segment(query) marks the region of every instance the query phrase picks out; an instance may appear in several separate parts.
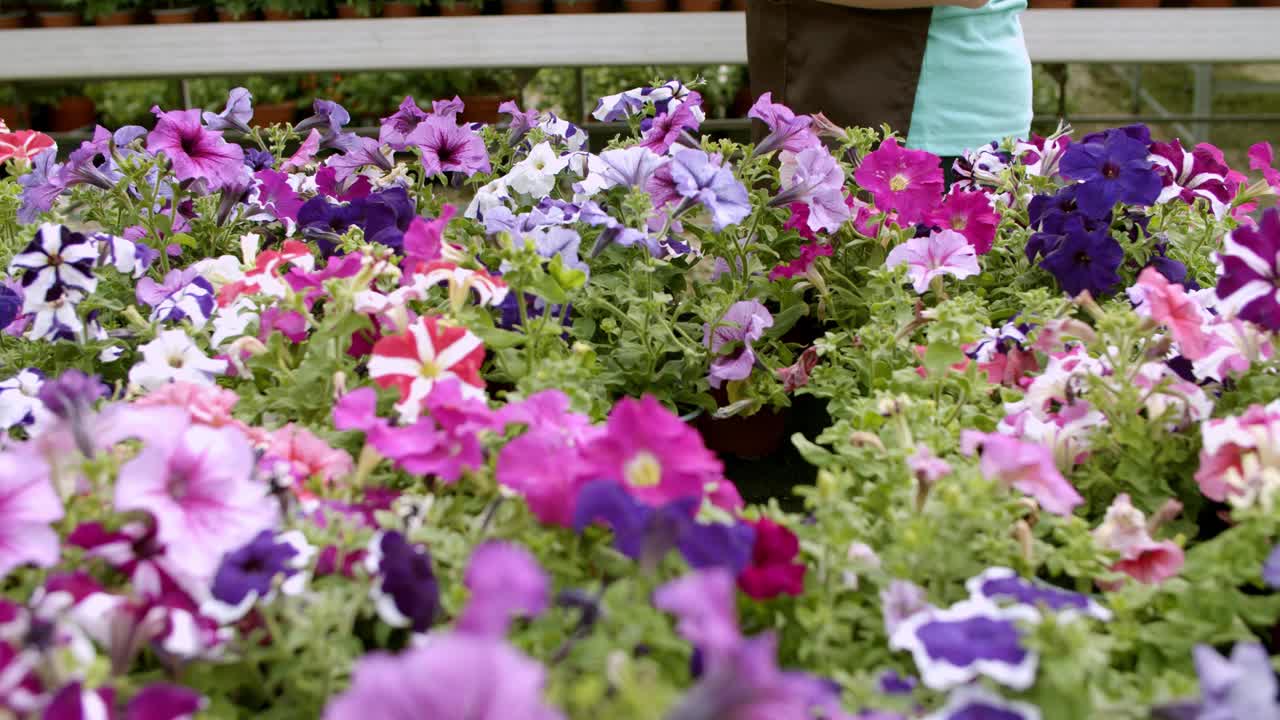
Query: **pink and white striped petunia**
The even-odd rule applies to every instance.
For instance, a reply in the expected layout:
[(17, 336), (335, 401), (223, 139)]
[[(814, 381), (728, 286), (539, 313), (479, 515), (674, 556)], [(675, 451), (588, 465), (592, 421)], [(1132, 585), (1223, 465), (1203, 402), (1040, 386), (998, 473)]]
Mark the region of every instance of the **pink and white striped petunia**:
[(468, 290), (475, 290), (480, 304), (496, 306), (501, 304), (508, 294), (508, 287), (504, 281), (491, 275), (483, 269), (477, 270), (460, 267), (453, 263), (442, 261), (435, 261), (426, 265), (421, 274), (426, 285), (430, 286), (447, 282), (449, 299), (455, 310), (461, 307), (466, 298)]
[(959, 279), (979, 274), (980, 270), (974, 248), (961, 233), (949, 229), (935, 232), (928, 237), (914, 238), (892, 249), (886, 259), (885, 266), (891, 268), (904, 263), (908, 266), (908, 275), (916, 292), (922, 294), (926, 292), (934, 278), (949, 274)]
[(40, 132), (29, 130), (22, 130), (11, 132), (6, 131), (0, 122), (0, 164), (10, 159), (16, 159), (22, 162), (28, 162), (36, 156), (47, 150), (55, 148), (55, 143), (51, 137)]
[(423, 402), (438, 381), (450, 377), (457, 379), (464, 396), (485, 400), (484, 383), (478, 374), (485, 354), (481, 340), (464, 327), (445, 325), (437, 317), (425, 316), (411, 324), (406, 333), (384, 336), (374, 346), (368, 368), (370, 376), (381, 387), (396, 387), (402, 400), (396, 407), (403, 419), (412, 420), (420, 414)]

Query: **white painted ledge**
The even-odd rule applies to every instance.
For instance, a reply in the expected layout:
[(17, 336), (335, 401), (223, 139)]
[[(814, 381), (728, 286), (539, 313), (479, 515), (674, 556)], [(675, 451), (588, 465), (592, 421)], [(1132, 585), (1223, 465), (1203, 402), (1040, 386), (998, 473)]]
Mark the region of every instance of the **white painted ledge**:
[[(606, 14), (260, 22), (0, 31), (0, 80), (85, 79), (136, 77), (191, 77), (226, 74), (469, 68), (743, 63), (746, 59), (745, 22), (743, 13), (674, 13)], [(1115, 9), (1029, 10), (1023, 17), (1028, 49), (1037, 62), (1242, 62), (1280, 60), (1280, 9)]]

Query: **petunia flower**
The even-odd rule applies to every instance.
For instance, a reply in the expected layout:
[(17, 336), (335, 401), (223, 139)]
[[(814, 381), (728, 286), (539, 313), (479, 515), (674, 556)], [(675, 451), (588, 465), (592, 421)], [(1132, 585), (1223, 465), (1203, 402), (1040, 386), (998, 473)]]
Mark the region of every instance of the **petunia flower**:
[(326, 142), (331, 142), (342, 134), (342, 130), (351, 120), (350, 114), (343, 106), (336, 102), (317, 98), (312, 104), (313, 114), (299, 122), (293, 128), (295, 132), (301, 133), (317, 129)]
[(1228, 316), (1240, 318), (1272, 331), (1280, 330), (1280, 209), (1270, 208), (1264, 212), (1257, 227), (1242, 226), (1233, 231), (1225, 240), (1222, 250), (1215, 255), (1218, 265), (1218, 281), (1215, 292), (1219, 300), (1217, 307)]
[(582, 453), (583, 464), (595, 477), (615, 479), (624, 484), (635, 497), (650, 505), (660, 505), (683, 497), (702, 498), (708, 485), (723, 479), (723, 464), (706, 448), (700, 435), (650, 395), (641, 399), (623, 398), (616, 403), (607, 420), (604, 433), (586, 445)]
[(1106, 131), (1101, 137), (1072, 144), (1064, 151), (1061, 162), (1061, 173), (1066, 179), (1080, 182), (1077, 198), (1080, 208), (1085, 212), (1097, 217), (1107, 213), (1119, 202), (1140, 206), (1147, 206), (1155, 203), (1160, 194), (1163, 184), (1151, 161), (1148, 145), (1117, 128)]
[(779, 207), (799, 203), (805, 205), (807, 212), (806, 225), (811, 232), (834, 232), (852, 217), (851, 210), (845, 199), (844, 182), (845, 178), (843, 169), (832, 155), (823, 146), (808, 148), (798, 153), (784, 151), (781, 155), (780, 180), (782, 189), (770, 202), (771, 206)]
[(67, 296), (71, 299), (79, 299), (93, 293), (98, 282), (92, 271), (98, 257), (98, 245), (82, 234), (73, 232), (65, 226), (44, 223), (37, 230), (34, 239), (10, 260), (9, 273), (23, 271), (22, 278), (24, 301), (27, 305), (55, 300)]
[(259, 601), (271, 603), (278, 585), (280, 592), (287, 596), (299, 595), (305, 588), (308, 576), (305, 571), (316, 551), (297, 530), (277, 534), (270, 530), (263, 530), (245, 545), (224, 555), (209, 588), (209, 598), (202, 603), (200, 613), (224, 624), (231, 624), (245, 617)]
[(1209, 352), (1210, 336), (1202, 329), (1212, 318), (1201, 305), (1185, 293), (1181, 285), (1170, 283), (1161, 273), (1149, 266), (1140, 273), (1136, 287), (1140, 292), (1142, 303), (1139, 307), (1139, 312), (1149, 315), (1154, 321), (1168, 328), (1176, 341), (1181, 355), (1192, 361), (1203, 359)]
[(21, 330), (14, 331), (10, 328), (18, 323), (18, 319), (22, 314), (21, 308), (24, 303), (24, 295), (20, 285), (12, 281), (0, 281), (0, 331), (9, 334), (18, 334)]
[(463, 581), (472, 594), (456, 624), (456, 631), (496, 638), (505, 638), (510, 620), (516, 616), (535, 617), (547, 609), (550, 580), (532, 555), (522, 547), (505, 542), (488, 541), (473, 550)]
[(619, 149), (606, 150), (599, 155), (602, 165), (600, 172), (602, 189), (618, 186), (633, 188), (643, 188), (655, 170), (667, 161), (648, 147), (637, 145)]
[(942, 478), (952, 473), (952, 468), (950, 464), (935, 455), (930, 447), (923, 443), (918, 443), (914, 452), (907, 457), (907, 464), (913, 475), (923, 483), (932, 484)]
[[(546, 390), (532, 395), (520, 403), (510, 404), (499, 411), (499, 422), (502, 427), (517, 423), (529, 426), (525, 433), (508, 442), (498, 454), (495, 470), (495, 478), (499, 484), (520, 494), (540, 522), (568, 527), (572, 523), (578, 489), (585, 478), (580, 456), (583, 446), (601, 431), (592, 427), (589, 417), (569, 411), (570, 399), (558, 390)], [(559, 462), (547, 464), (546, 457), (557, 457)]]
[(770, 599), (783, 594), (797, 596), (803, 593), (806, 567), (802, 562), (797, 562), (800, 547), (798, 538), (792, 531), (768, 518), (763, 517), (751, 524), (755, 531), (755, 541), (750, 565), (738, 575), (738, 586), (749, 596), (758, 600)]
[(1112, 293), (1121, 280), (1117, 272), (1124, 258), (1123, 248), (1111, 235), (1108, 226), (1102, 225), (1092, 230), (1086, 229), (1083, 219), (1077, 215), (1066, 219), (1065, 233), (1057, 246), (1048, 251), (1038, 265), (1053, 274), (1061, 289), (1073, 297), (1086, 290), (1098, 297)]
[(1000, 607), (983, 599), (968, 599), (945, 609), (929, 609), (911, 616), (896, 627), (890, 639), (891, 649), (911, 651), (923, 683), (932, 690), (949, 690), (985, 676), (1016, 690), (1025, 690), (1033, 684), (1038, 664), (1038, 656), (1023, 644), (1023, 633), (1016, 622), (1036, 622), (1039, 617), (1037, 612), (1024, 606)]
[(1229, 500), (1239, 505), (1247, 506), (1260, 502), (1268, 508), (1280, 490), (1280, 401), (1275, 401), (1265, 406), (1256, 404), (1249, 406), (1243, 414), (1210, 420), (1201, 425), (1202, 447), (1195, 480), (1206, 497), (1217, 502)]
[(805, 349), (791, 366), (778, 368), (775, 373), (783, 385), (784, 392), (791, 393), (798, 389), (807, 385), (811, 375), (818, 362), (818, 352), (816, 346), (811, 345)]
[(375, 581), (370, 593), (380, 618), (393, 627), (405, 627), (417, 632), (425, 632), (434, 624), (440, 611), (439, 591), (429, 552), (423, 546), (409, 543), (399, 531), (383, 531), (375, 534), (370, 542), (365, 560), (366, 568)]
[(1061, 515), (1070, 515), (1075, 507), (1083, 503), (1083, 499), (1058, 469), (1049, 448), (1039, 444), (1027, 442), (998, 433), (984, 433), (972, 430), (964, 430), (961, 435), (961, 449), (967, 455), (972, 455), (981, 446), (981, 470), (986, 477), (1010, 485), (1035, 498), (1046, 511)]
[(153, 308), (149, 320), (153, 322), (178, 322), (188, 319), (196, 329), (203, 327), (212, 313), (215, 303), (215, 298), (212, 285), (193, 268), (171, 270), (165, 276), (161, 284), (148, 277), (139, 279), (135, 292), (138, 301)]
[(41, 458), (19, 449), (0, 451), (0, 512), (5, 519), (0, 525), (0, 578), (5, 577), (17, 567), (28, 563), (41, 567), (53, 567), (59, 560), (59, 535), (49, 526), (64, 516), (63, 504), (50, 480), (50, 468)]
[[(311, 164), (320, 148), (321, 138), (320, 132), (313, 128), (295, 152), (281, 166), (281, 172), (299, 171)], [(260, 171), (265, 168), (256, 168)]]
[(685, 101), (676, 106), (669, 108), (667, 112), (649, 120), (649, 124), (638, 146), (646, 148), (658, 155), (666, 155), (684, 132), (698, 131), (703, 114), (697, 111), (701, 104), (701, 94), (691, 91)]
[(1216, 216), (1221, 219), (1225, 215), (1234, 199), (1239, 185), (1226, 163), (1221, 150), (1208, 143), (1199, 143), (1190, 151), (1185, 150), (1177, 138), (1169, 143), (1153, 143), (1150, 148), (1152, 161), (1163, 182), (1163, 188), (1155, 203), (1165, 203), (1177, 198), (1191, 205), (1198, 199), (1206, 200)]
[(896, 138), (890, 137), (863, 159), (854, 176), (857, 184), (872, 194), (876, 208), (882, 211), (896, 210), (904, 223), (915, 223), (924, 219), (939, 203), (943, 189), (943, 174), (938, 157), (923, 150), (909, 150), (899, 146)]
[(543, 141), (534, 146), (525, 158), (516, 163), (505, 178), (506, 183), (509, 188), (537, 200), (548, 197), (555, 187), (557, 176), (568, 167), (569, 157), (558, 154), (548, 141)]
[(214, 376), (226, 373), (227, 361), (209, 358), (182, 329), (161, 331), (155, 339), (138, 347), (143, 359), (130, 370), (129, 381), (145, 390), (152, 390), (167, 382), (178, 381), (200, 384), (212, 384)]
[[(713, 227), (717, 232), (743, 221), (751, 213), (751, 205), (745, 188), (719, 156), (712, 156), (700, 150), (682, 149), (674, 153), (672, 161), (661, 169), (669, 169), (674, 198), (683, 198), (685, 204), (700, 204), (711, 214)], [(650, 185), (660, 177), (660, 172), (655, 172)]]
[(821, 147), (821, 142), (811, 129), (815, 119), (805, 115), (796, 116), (790, 108), (783, 104), (772, 102), (772, 92), (766, 92), (759, 97), (748, 112), (748, 118), (757, 119), (763, 122), (770, 131), (755, 148), (755, 154), (762, 155), (779, 149), (794, 153), (798, 153), (808, 148)]
[(11, 132), (0, 128), (0, 164), (12, 159), (16, 160), (23, 164), (28, 163), (37, 156), (49, 150), (56, 150), (56, 144), (51, 137), (40, 132), (29, 130), (22, 130)]
[(929, 214), (926, 222), (941, 228), (953, 230), (963, 235), (978, 255), (987, 253), (992, 248), (1001, 216), (992, 208), (990, 197), (984, 192), (968, 192), (953, 190), (934, 211)]
[(1262, 171), (1265, 182), (1274, 190), (1280, 193), (1280, 169), (1273, 168), (1274, 160), (1274, 151), (1272, 145), (1268, 142), (1259, 142), (1250, 147), (1247, 154), (1249, 161), (1250, 169)]
[(243, 433), (234, 427), (215, 428), (192, 424), (184, 411), (167, 408), (143, 409), (134, 426), (112, 429), (118, 438), (141, 434), (144, 442), (141, 452), (122, 466), (115, 487), (114, 507), (120, 511), (138, 510), (150, 513), (157, 523), (157, 539), (183, 560), (184, 566), (194, 577), (211, 578), (223, 554), (244, 544), (277, 521), (277, 506), (268, 500), (268, 487), (253, 477), (254, 461), (252, 449)]
[(508, 128), (511, 133), (511, 144), (515, 144), (539, 123), (539, 113), (535, 110), (521, 110), (516, 102), (512, 100), (501, 102), (499, 112), (510, 116), (511, 118)]
[(236, 130), (248, 134), (251, 130), (248, 124), (253, 117), (252, 94), (246, 88), (237, 87), (230, 90), (228, 94), (228, 99), (222, 112), (216, 113), (205, 111), (201, 116), (207, 129), (213, 131)]
[[(704, 325), (704, 343), (714, 356), (709, 373), (710, 386), (717, 389), (726, 380), (742, 380), (748, 378), (756, 362), (751, 342), (759, 340), (767, 329), (773, 326), (773, 318), (769, 310), (755, 300), (735, 302), (716, 323), (714, 329), (710, 324)], [(724, 353), (725, 347), (729, 347), (729, 353)]]
[(460, 267), (456, 264), (442, 261), (434, 261), (419, 269), (414, 278), (428, 287), (443, 284), (447, 286), (450, 300), (455, 312), (462, 307), (471, 291), (475, 292), (478, 306), (500, 306), (507, 295), (509, 288), (504, 281), (491, 275), (483, 269), (473, 269)]
[(1132, 504), (1128, 494), (1122, 493), (1113, 500), (1102, 523), (1093, 531), (1094, 540), (1100, 547), (1121, 555), (1112, 570), (1124, 573), (1143, 583), (1158, 584), (1178, 574), (1184, 563), (1184, 554), (1182, 549), (1172, 541), (1156, 541), (1151, 536), (1146, 516)]
[(39, 397), (39, 391), (46, 379), (43, 372), (35, 368), (27, 368), (0, 382), (0, 431), (5, 431), (13, 427), (35, 425), (39, 420), (48, 416), (48, 412)]
[(886, 258), (885, 266), (891, 268), (903, 264), (907, 265), (913, 288), (918, 293), (923, 294), (928, 290), (932, 281), (945, 275), (950, 275), (960, 279), (976, 275), (980, 272), (974, 247), (968, 243), (964, 236), (952, 229), (933, 232), (930, 236), (913, 238), (891, 250)]
[(225, 141), (220, 132), (205, 129), (201, 124), (201, 111), (197, 109), (164, 112), (155, 106), (152, 111), (157, 117), (156, 127), (147, 137), (147, 153), (168, 157), (178, 181), (205, 180), (209, 189), (216, 190), (234, 184), (245, 170), (243, 149), (238, 145)]
[(421, 122), (405, 139), (406, 145), (419, 147), (424, 172), (429, 175), (445, 172), (460, 172), (469, 177), (479, 172), (489, 173), (491, 169), (488, 153), (481, 138), (465, 126), (459, 126), (453, 119), (437, 116), (433, 116)]
[(1262, 576), (1265, 583), (1272, 589), (1280, 589), (1280, 544), (1277, 544), (1268, 554), (1262, 568)]
[(325, 161), (327, 166), (334, 171), (336, 180), (340, 183), (347, 180), (366, 167), (373, 166), (384, 172), (390, 172), (393, 168), (391, 149), (377, 140), (361, 136), (352, 136), (344, 141), (341, 154), (331, 156)]
[(344, 450), (334, 448), (305, 427), (290, 423), (270, 433), (268, 443), (264, 451), (264, 462), (285, 462), (293, 479), (301, 481), (316, 477), (328, 485), (350, 474), (354, 466), (351, 456)]
[(1170, 704), (1156, 708), (1156, 716), (1164, 718), (1195, 718), (1199, 720), (1280, 720), (1280, 703), (1276, 701), (1277, 682), (1267, 650), (1262, 644), (1251, 642), (1236, 642), (1229, 657), (1224, 657), (1209, 645), (1197, 645), (1193, 650), (1193, 659), (1200, 683), (1201, 695), (1199, 699)]
[(1011, 569), (1003, 567), (993, 567), (966, 581), (966, 587), (972, 598), (993, 602), (998, 605), (1023, 607), (1039, 612), (1043, 609), (1054, 613), (1063, 620), (1083, 615), (1104, 621), (1111, 620), (1111, 612), (1097, 603), (1094, 599), (1085, 594), (1069, 591), (1036, 581), (1024, 579)]
[(464, 327), (446, 325), (438, 317), (425, 316), (410, 324), (405, 333), (385, 336), (375, 343), (369, 365), (369, 375), (381, 388), (394, 387), (400, 392), (400, 403), (396, 406), (403, 418), (413, 418), (418, 415), (423, 401), (441, 378), (454, 378), (460, 381), (459, 386), (465, 396), (478, 399), (484, 399), (484, 383), (478, 372), (484, 359), (484, 348), (481, 340)]
[(403, 246), (405, 257), (404, 267), (412, 269), (441, 258), (444, 245), (444, 232), (457, 210), (453, 205), (445, 205), (436, 219), (428, 220), (415, 215), (404, 235)]
[(408, 144), (407, 138), (420, 123), (428, 119), (431, 115), (417, 106), (412, 96), (407, 96), (401, 103), (397, 111), (389, 117), (382, 119), (378, 141), (381, 145), (388, 145), (394, 150), (400, 151), (406, 149)]
[(925, 716), (922, 720), (1041, 720), (1042, 716), (1039, 708), (1029, 703), (1008, 700), (978, 685), (965, 685), (952, 691), (944, 705), (935, 712)]

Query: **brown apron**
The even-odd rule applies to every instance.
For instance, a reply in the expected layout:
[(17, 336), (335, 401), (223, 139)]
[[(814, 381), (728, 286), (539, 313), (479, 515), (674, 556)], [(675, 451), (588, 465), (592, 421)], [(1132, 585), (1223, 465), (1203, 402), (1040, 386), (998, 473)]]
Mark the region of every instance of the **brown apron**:
[(747, 33), (750, 78), (754, 97), (770, 91), (774, 101), (786, 104), (798, 113), (822, 112), (839, 126), (878, 126), (886, 122), (902, 135), (907, 134), (928, 34), (932, 8), (886, 11), (856, 9), (813, 0), (748, 0)]

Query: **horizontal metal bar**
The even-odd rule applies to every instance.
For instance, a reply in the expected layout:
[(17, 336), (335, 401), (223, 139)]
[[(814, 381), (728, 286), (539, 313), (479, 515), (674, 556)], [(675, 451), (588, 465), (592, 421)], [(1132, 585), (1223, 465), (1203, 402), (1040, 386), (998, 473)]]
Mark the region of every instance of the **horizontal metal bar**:
[[(746, 62), (745, 17), (740, 11), (705, 13), (646, 13), (329, 20), (7, 30), (0, 39), (0, 80), (90, 79), (425, 69), (575, 67), (653, 64), (741, 64)], [(1022, 18), (1029, 53), (1036, 62), (1280, 62), (1280, 11), (1266, 8), (1192, 9), (1138, 9), (1028, 10)]]
[(1280, 122), (1280, 113), (1232, 114), (1198, 114), (1188, 113), (1163, 115), (1148, 113), (1134, 115), (1122, 114), (1071, 114), (1065, 119), (1072, 123), (1108, 123), (1117, 124), (1135, 122), (1203, 122), (1211, 124), (1224, 123), (1261, 123)]

